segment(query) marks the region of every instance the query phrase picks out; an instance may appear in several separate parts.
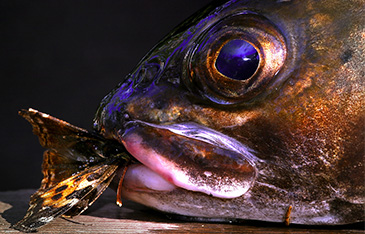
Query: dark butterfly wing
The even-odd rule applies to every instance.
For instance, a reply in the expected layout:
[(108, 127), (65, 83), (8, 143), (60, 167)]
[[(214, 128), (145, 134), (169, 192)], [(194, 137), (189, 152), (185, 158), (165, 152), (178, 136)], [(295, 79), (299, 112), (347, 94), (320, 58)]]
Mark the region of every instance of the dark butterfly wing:
[[(118, 165), (105, 165), (101, 166), (94, 166), (83, 171), (74, 176), (62, 181), (56, 185), (47, 190), (39, 191), (32, 195), (30, 202), (30, 206), (25, 217), (13, 227), (16, 229), (29, 232), (30, 231), (34, 231), (39, 227), (51, 221), (60, 215), (64, 214), (74, 207), (77, 206), (77, 211), (76, 215), (86, 209), (107, 187)], [(85, 201), (85, 197), (89, 195), (93, 196)], [(94, 178), (96, 173), (98, 178)]]
[(73, 216), (80, 214), (88, 208), (101, 194), (109, 185), (119, 167), (125, 167), (129, 164), (130, 159), (122, 145), (114, 141), (105, 139), (96, 134), (90, 133), (83, 129), (74, 126), (64, 121), (55, 118), (32, 109), (20, 111), (20, 115), (27, 119), (33, 125), (33, 131), (39, 138), (41, 145), (48, 149), (44, 154), (42, 169), (44, 177), (39, 190), (31, 196), (28, 210), (24, 218), (12, 227), (16, 229), (27, 232), (33, 232), (39, 227), (48, 223), (60, 215)]

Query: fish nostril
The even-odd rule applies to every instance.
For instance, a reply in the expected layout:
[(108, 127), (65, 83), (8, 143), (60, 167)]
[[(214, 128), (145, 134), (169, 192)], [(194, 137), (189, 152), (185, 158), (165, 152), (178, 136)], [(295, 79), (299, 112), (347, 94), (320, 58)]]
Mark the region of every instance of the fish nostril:
[(164, 63), (160, 58), (159, 56), (154, 56), (145, 62), (140, 66), (139, 66), (135, 72), (131, 75), (133, 80), (133, 88), (144, 88), (148, 87), (151, 83), (152, 82), (160, 76)]

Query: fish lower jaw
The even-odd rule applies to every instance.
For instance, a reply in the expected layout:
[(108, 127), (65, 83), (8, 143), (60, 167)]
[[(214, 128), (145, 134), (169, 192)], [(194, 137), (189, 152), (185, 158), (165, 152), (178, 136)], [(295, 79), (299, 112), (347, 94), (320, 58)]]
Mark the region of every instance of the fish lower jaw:
[(169, 182), (157, 173), (142, 164), (134, 164), (129, 166), (124, 178), (123, 185), (123, 190), (129, 190), (137, 192), (168, 192), (173, 190), (177, 187), (175, 185)]

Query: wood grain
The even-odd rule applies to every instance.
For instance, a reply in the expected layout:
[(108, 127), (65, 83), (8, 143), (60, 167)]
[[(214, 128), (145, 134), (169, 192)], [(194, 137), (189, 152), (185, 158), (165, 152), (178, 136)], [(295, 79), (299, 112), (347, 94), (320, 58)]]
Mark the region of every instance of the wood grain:
[[(124, 201), (123, 207), (119, 208), (115, 203), (115, 192), (107, 190), (92, 207), (82, 215), (69, 220), (59, 218), (47, 225), (39, 229), (39, 233), (291, 233), (365, 233), (363, 224), (359, 224), (347, 226), (329, 227), (324, 228), (292, 225), (287, 227), (283, 224), (276, 224), (260, 222), (251, 222), (235, 224), (223, 223), (212, 223), (192, 222), (170, 219), (164, 214), (157, 212), (135, 203)], [(33, 190), (21, 190), (17, 191), (0, 192), (0, 233), (20, 233), (9, 226), (20, 220), (25, 213), (28, 207), (29, 196), (36, 191)]]

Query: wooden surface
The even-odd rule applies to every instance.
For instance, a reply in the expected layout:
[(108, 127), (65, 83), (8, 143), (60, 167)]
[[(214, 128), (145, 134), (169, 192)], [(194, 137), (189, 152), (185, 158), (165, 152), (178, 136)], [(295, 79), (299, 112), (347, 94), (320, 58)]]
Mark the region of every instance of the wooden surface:
[[(271, 224), (260, 222), (256, 222), (235, 224), (209, 223), (189, 222), (170, 219), (164, 214), (154, 211), (143, 206), (125, 200), (123, 208), (119, 208), (115, 203), (115, 193), (112, 191), (106, 191), (89, 210), (87, 210), (84, 214), (74, 218), (70, 221), (59, 218), (47, 225), (39, 229), (39, 233), (365, 233), (363, 229), (363, 224), (359, 224), (350, 226), (341, 226), (336, 228), (330, 227), (325, 228), (297, 226), (293, 225), (287, 227), (282, 224)], [(20, 190), (16, 191), (0, 192), (0, 233), (20, 233), (17, 231), (8, 227), (22, 218), (28, 207), (29, 197), (35, 190)]]

